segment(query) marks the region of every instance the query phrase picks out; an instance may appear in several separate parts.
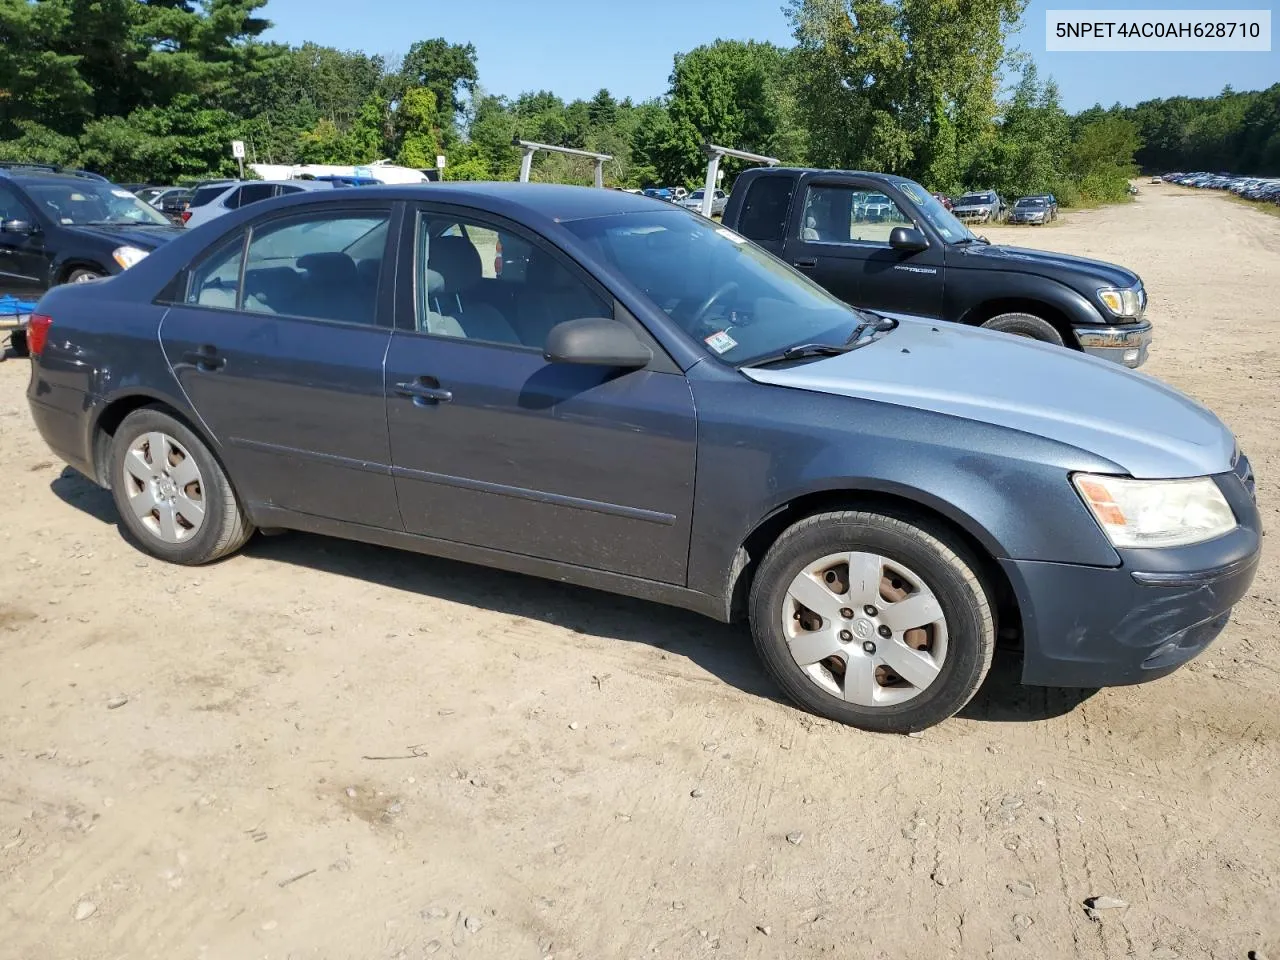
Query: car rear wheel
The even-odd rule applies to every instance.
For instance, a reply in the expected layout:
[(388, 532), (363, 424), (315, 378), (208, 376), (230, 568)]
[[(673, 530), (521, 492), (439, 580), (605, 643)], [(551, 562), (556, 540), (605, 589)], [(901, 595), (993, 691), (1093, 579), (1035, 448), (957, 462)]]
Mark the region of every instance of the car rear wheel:
[(996, 633), (990, 600), (979, 575), (980, 565), (960, 541), (927, 518), (871, 512), (848, 511), (815, 515), (789, 527), (766, 554), (751, 586), (750, 611), (753, 639), (766, 668), (786, 694), (802, 708), (837, 721), (871, 731), (905, 733), (925, 729), (954, 715), (973, 697), (990, 668)]
[(1060, 346), (1065, 344), (1062, 334), (1051, 324), (1039, 317), (1027, 313), (1013, 312), (995, 316), (982, 324), (983, 328), (1006, 333)]
[(188, 565), (206, 564), (238, 550), (254, 532), (218, 460), (189, 428), (170, 415), (151, 407), (127, 415), (114, 434), (110, 457), (110, 483), (116, 506), (125, 528), (142, 549), (166, 561)]

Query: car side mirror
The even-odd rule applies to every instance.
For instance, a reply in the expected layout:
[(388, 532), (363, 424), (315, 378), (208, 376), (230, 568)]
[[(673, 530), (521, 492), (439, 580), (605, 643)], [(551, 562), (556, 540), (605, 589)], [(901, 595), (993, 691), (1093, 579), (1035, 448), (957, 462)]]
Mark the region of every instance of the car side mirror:
[(913, 227), (896, 227), (891, 232), (889, 238), (889, 246), (894, 249), (909, 252), (917, 252), (927, 249), (929, 245), (927, 238), (921, 231)]
[(19, 219), (10, 219), (0, 222), (0, 232), (18, 234), (29, 234), (33, 232), (31, 223), (27, 221)]
[(548, 335), (544, 349), (544, 358), (550, 362), (634, 369), (645, 367), (652, 360), (652, 353), (626, 325), (610, 318), (581, 318), (562, 322), (553, 327)]

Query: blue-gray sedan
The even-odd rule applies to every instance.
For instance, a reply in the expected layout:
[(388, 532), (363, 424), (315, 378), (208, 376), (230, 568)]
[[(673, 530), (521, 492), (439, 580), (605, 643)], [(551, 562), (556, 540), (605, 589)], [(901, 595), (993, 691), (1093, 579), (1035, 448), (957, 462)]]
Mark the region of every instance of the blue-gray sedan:
[(762, 660), (784, 691), (808, 710), (870, 730), (915, 731), (950, 717), (976, 693), (999, 637), (1021, 639), (1024, 683), (1075, 687), (1133, 683), (1165, 675), (1205, 649), (1255, 576), (1261, 536), (1249, 463), (1214, 414), (1160, 382), (1102, 361), (1012, 336), (947, 324), (890, 320), (850, 308), (736, 233), (671, 205), (619, 192), (516, 183), (342, 190), (266, 200), (189, 232), (109, 281), (55, 288), (41, 300), (31, 323), (30, 407), (43, 438), (69, 464), (112, 491), (125, 529), (143, 550), (175, 563), (204, 564), (236, 551), (260, 528), (321, 532), (558, 579), (689, 608), (722, 620), (747, 618)]

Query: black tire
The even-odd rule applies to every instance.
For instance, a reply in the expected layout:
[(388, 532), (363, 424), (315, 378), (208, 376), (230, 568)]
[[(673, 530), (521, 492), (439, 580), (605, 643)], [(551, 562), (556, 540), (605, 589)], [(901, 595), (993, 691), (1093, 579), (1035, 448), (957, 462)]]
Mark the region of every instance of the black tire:
[[(788, 697), (803, 709), (836, 721), (875, 732), (907, 733), (928, 728), (954, 715), (976, 694), (990, 667), (996, 642), (996, 626), (988, 591), (979, 576), (980, 564), (963, 543), (942, 526), (925, 517), (883, 512), (846, 511), (816, 515), (798, 522), (783, 533), (766, 554), (754, 578), (749, 601), (751, 626), (756, 648), (766, 668)], [(864, 707), (847, 701), (819, 686), (793, 659), (781, 623), (787, 592), (794, 578), (809, 564), (829, 554), (860, 550), (873, 553), (918, 572), (935, 596), (946, 620), (948, 648), (936, 679), (909, 700), (899, 704)]]
[(983, 328), (1023, 337), (1058, 346), (1066, 345), (1061, 333), (1051, 324), (1045, 320), (1032, 314), (1017, 312), (1012, 312), (995, 316), (982, 324)]
[(10, 334), (9, 341), (9, 351), (10, 355), (20, 358), (25, 358), (30, 356), (27, 334), (25, 330), (15, 330)]
[[(201, 565), (220, 559), (240, 549), (256, 530), (245, 513), (221, 465), (201, 439), (182, 422), (165, 412), (155, 408), (142, 408), (128, 415), (116, 430), (108, 458), (109, 480), (114, 500), (123, 526), (136, 546), (158, 558), (181, 565)], [(132, 443), (145, 433), (162, 432), (176, 440), (195, 461), (199, 471), (204, 519), (190, 539), (180, 543), (168, 543), (145, 525), (131, 507), (125, 483), (124, 461)]]
[(77, 268), (68, 273), (65, 283), (72, 283), (85, 282), (102, 278), (106, 275), (100, 271), (86, 268)]

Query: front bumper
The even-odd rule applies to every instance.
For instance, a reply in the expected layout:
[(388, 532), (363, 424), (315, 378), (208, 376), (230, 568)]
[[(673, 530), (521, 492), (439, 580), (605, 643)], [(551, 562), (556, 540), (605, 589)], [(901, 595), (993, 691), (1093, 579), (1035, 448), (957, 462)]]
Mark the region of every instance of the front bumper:
[(1132, 323), (1100, 326), (1090, 325), (1075, 326), (1073, 329), (1081, 349), (1088, 354), (1122, 364), (1127, 367), (1136, 368), (1146, 361), (1152, 339), (1153, 328), (1150, 321), (1145, 319)]
[(1019, 600), (1024, 644), (1023, 684), (1090, 688), (1141, 683), (1165, 676), (1204, 651), (1228, 623), (1232, 607), (1246, 594), (1255, 576), (1260, 556), (1261, 526), (1253, 496), (1248, 460), (1241, 457), (1235, 472), (1215, 478), (1240, 522), (1235, 531), (1211, 541), (1186, 547), (1121, 551), (1121, 567), (1105, 568), (1026, 561), (1000, 561)]

